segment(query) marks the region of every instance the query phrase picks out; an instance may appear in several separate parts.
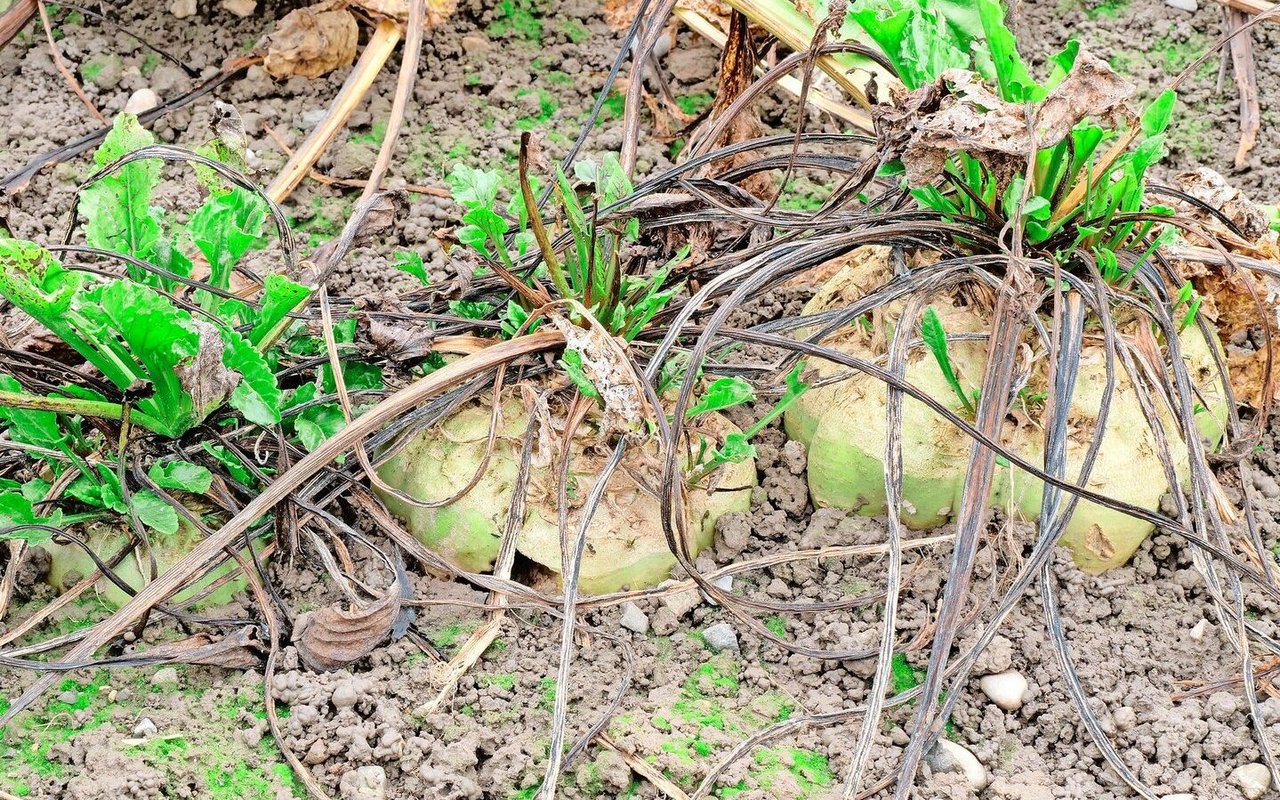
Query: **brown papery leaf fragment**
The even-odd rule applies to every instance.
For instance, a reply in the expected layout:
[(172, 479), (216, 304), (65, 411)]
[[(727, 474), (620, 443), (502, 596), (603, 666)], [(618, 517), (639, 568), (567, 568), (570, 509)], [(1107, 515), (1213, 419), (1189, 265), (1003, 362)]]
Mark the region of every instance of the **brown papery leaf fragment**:
[(257, 667), (261, 663), (263, 647), (256, 637), (255, 626), (245, 626), (229, 635), (219, 638), (203, 632), (178, 641), (160, 644), (141, 652), (141, 656), (150, 659), (159, 659), (166, 663), (175, 663), (221, 667), (231, 669), (249, 669)]
[(1025, 171), (1027, 158), (1037, 149), (1049, 147), (1064, 139), (1081, 119), (1120, 117), (1137, 124), (1127, 102), (1135, 87), (1112, 71), (1106, 63), (1082, 49), (1070, 73), (1044, 100), (1033, 107), (1029, 118), (1025, 105), (1002, 101), (981, 79), (964, 70), (946, 70), (937, 82), (908, 93), (892, 105), (875, 108), (877, 134), (884, 150), (883, 161), (901, 158), (910, 186), (928, 186), (941, 177), (947, 160), (953, 152), (964, 151), (980, 161), (995, 175), (998, 185), (1006, 185), (1009, 180)]
[(341, 0), (331, 0), (307, 7), (294, 10), (281, 19), (268, 39), (264, 67), (269, 74), (278, 78), (297, 76), (315, 78), (351, 64), (356, 54), (358, 35), (356, 19)]
[[(353, 0), (353, 4), (375, 16), (383, 17), (406, 23), (409, 16), (409, 0)], [(441, 25), (453, 14), (457, 4), (456, 0), (427, 0), (425, 10), (425, 28), (429, 30)]]
[(391, 633), (401, 608), (401, 598), (397, 586), (393, 585), (385, 596), (365, 607), (349, 610), (331, 606), (300, 614), (294, 623), (293, 642), (303, 663), (312, 670), (325, 671), (337, 669), (352, 663), (368, 655)]

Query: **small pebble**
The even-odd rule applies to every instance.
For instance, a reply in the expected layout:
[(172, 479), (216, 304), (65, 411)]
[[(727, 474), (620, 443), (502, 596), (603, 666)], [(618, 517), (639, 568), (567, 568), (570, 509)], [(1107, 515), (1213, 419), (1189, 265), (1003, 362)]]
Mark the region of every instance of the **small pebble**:
[(1216, 692), (1209, 696), (1206, 704), (1206, 708), (1211, 716), (1217, 721), (1224, 722), (1230, 719), (1239, 709), (1239, 700), (1233, 693), (1222, 691), (1224, 692)]
[[(733, 587), (733, 575), (723, 575), (711, 581), (711, 584), (727, 592), (731, 592)], [(712, 597), (704, 591), (700, 593), (705, 601), (712, 605), (718, 605)]]
[(1266, 765), (1259, 763), (1250, 763), (1236, 768), (1231, 774), (1232, 781), (1238, 785), (1242, 794), (1249, 800), (1257, 800), (1267, 791), (1271, 784), (1271, 774)]
[(648, 617), (635, 603), (627, 602), (622, 605), (622, 613), (620, 623), (621, 626), (638, 634), (643, 635), (648, 633), (650, 625)]
[(985, 768), (969, 750), (958, 744), (945, 739), (940, 739), (926, 756), (926, 761), (934, 772), (960, 771), (965, 775), (966, 780), (975, 791), (980, 791), (988, 785), (989, 777)]
[(196, 0), (172, 0), (169, 9), (171, 14), (178, 19), (184, 19), (194, 16), (197, 12), (197, 4)]
[(153, 687), (164, 688), (174, 688), (178, 686), (179, 682), (179, 676), (175, 667), (165, 667), (156, 671), (152, 677), (150, 682)]
[(221, 7), (233, 14), (241, 18), (246, 18), (252, 16), (255, 12), (257, 8), (257, 0), (222, 0)]
[(738, 636), (732, 626), (727, 623), (718, 623), (709, 627), (703, 631), (703, 636), (708, 646), (718, 652), (724, 652), (739, 653), (739, 648)]
[(1204, 638), (1209, 626), (1208, 620), (1203, 618), (1193, 626), (1189, 633), (1190, 638), (1195, 641), (1200, 641)]
[(1191, 13), (1198, 11), (1198, 4), (1197, 0), (1165, 0), (1166, 5), (1173, 8)]
[(148, 717), (142, 717), (132, 730), (132, 736), (139, 738), (144, 738), (153, 736), (158, 733), (158, 729), (154, 722)]
[(1197, 800), (1195, 795), (1188, 793), (1180, 793), (1167, 795), (1162, 800)]
[(1028, 681), (1022, 674), (1016, 671), (1009, 671), (981, 677), (979, 684), (981, 689), (993, 703), (1003, 710), (1010, 711), (1020, 708), (1024, 703), (1028, 688)]
[(332, 694), (331, 701), (336, 709), (340, 710), (352, 708), (356, 705), (357, 699), (357, 693), (353, 682), (349, 680), (345, 680), (338, 683), (335, 687)]
[(75, 691), (67, 690), (58, 695), (57, 700), (59, 702), (67, 705), (71, 705), (75, 704), (78, 698), (78, 693)]
[(159, 103), (159, 99), (155, 92), (149, 88), (142, 88), (132, 93), (125, 105), (123, 111), (130, 114), (137, 115), (156, 107)]

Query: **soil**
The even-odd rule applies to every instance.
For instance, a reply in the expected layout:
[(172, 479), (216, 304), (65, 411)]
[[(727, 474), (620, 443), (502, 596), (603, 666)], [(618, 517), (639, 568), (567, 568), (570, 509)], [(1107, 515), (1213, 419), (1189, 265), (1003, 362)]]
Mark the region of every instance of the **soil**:
[[(589, 611), (584, 622), (621, 640), (597, 636), (580, 645), (569, 686), (555, 685), (556, 622), (543, 613), (510, 610), (497, 639), (437, 712), (413, 713), (439, 690), (438, 664), (405, 639), (379, 648), (350, 672), (310, 673), (287, 647), (269, 691), (287, 710), (284, 743), (335, 798), (531, 798), (547, 761), (551, 704), (557, 692), (570, 692), (570, 742), (628, 686), (607, 731), (617, 750), (592, 745), (569, 767), (560, 792), (567, 798), (648, 798), (662, 795), (629, 769), (619, 752), (650, 762), (688, 792), (729, 749), (755, 730), (796, 715), (836, 711), (864, 700), (875, 664), (870, 660), (823, 661), (788, 653), (760, 638), (730, 614), (691, 592), (637, 602), (647, 633), (621, 628), (622, 607)], [(1123, 568), (1090, 578), (1060, 555), (1053, 570), (1078, 673), (1113, 744), (1140, 778), (1164, 791), (1214, 800), (1238, 800), (1233, 770), (1261, 759), (1238, 685), (1175, 701), (1173, 693), (1232, 678), (1239, 668), (1183, 541), (1157, 535)], [(281, 798), (305, 796), (264, 728), (261, 676), (251, 672), (191, 668), (74, 672), (0, 739), (0, 788), (11, 795), (76, 800), (103, 798)], [(455, 163), (512, 167), (520, 130), (531, 127), (549, 160), (564, 152), (621, 42), (590, 0), (489, 4), (469, 0), (429, 39), (390, 183), (440, 184)], [(1133, 798), (1108, 769), (1068, 698), (1038, 598), (1031, 596), (1009, 618), (962, 693), (947, 735), (972, 750), (993, 778), (979, 796), (958, 773), (921, 770), (915, 798)], [(1050, 49), (1070, 30), (1150, 92), (1215, 37), (1221, 17), (1211, 3), (1190, 15), (1155, 0), (1022, 4), (1024, 41)], [(808, 505), (803, 451), (773, 427), (757, 440), (760, 483), (751, 513), (722, 520), (715, 546), (698, 559), (704, 570), (779, 551), (883, 541), (883, 522)], [(0, 174), (95, 127), (55, 70), (43, 40), (30, 31), (0, 52), (0, 69), (17, 80), (0, 113)], [(837, 797), (857, 728), (846, 724), (800, 731), (761, 746), (723, 773), (714, 794), (724, 798)], [(63, 20), (61, 45), (104, 114), (120, 111), (132, 91), (147, 87), (168, 98), (192, 85), (180, 68), (150, 59), (128, 36), (83, 18)], [(260, 174), (271, 175), (285, 160), (262, 125), (295, 147), (335, 93), (343, 76), (276, 82), (255, 70), (217, 93), (243, 113)], [(239, 19), (206, 0), (195, 18), (180, 20), (140, 0), (115, 9), (119, 23), (181, 55), (183, 62), (208, 75), (224, 57), (249, 49), (267, 28), (265, 18)], [(394, 241), (354, 253), (331, 288), (355, 296), (408, 289), (413, 279), (388, 267), (397, 249), (418, 249), (436, 280), (453, 274), (435, 237), (458, 212), (450, 201), (416, 194)], [(880, 559), (800, 561), (738, 575), (732, 591), (746, 598), (818, 601), (874, 591), (884, 572)], [(1183, 95), (1190, 107), (1173, 132), (1172, 168), (1202, 163), (1229, 173), (1235, 145), (1234, 97), (1213, 93), (1215, 73), (1197, 72)], [(485, 596), (469, 587), (414, 573), (417, 625), (447, 659), (485, 617), (469, 607)], [(833, 650), (875, 646), (878, 612), (871, 606), (843, 611), (760, 617), (766, 626), (802, 645)], [(38, 175), (6, 213), (14, 235), (43, 240), (58, 235), (83, 159)], [(384, 74), (319, 168), (334, 177), (360, 177), (371, 164), (395, 80)], [(899, 628), (908, 640), (928, 626), (944, 579), (948, 546), (910, 551)], [(332, 236), (351, 208), (352, 193), (305, 181), (286, 209), (310, 245)], [(664, 75), (693, 109), (714, 91), (716, 52), (685, 32), (664, 61)], [(1280, 184), (1280, 142), (1268, 123), (1280, 109), (1280, 87), (1262, 82), (1263, 129), (1248, 169), (1232, 177), (1265, 202)], [(976, 602), (983, 602), (1023, 554), (1031, 532), (1020, 523), (994, 525), (980, 551)], [(1254, 461), (1265, 545), (1280, 546), (1280, 427), (1274, 427)], [(286, 604), (297, 613), (339, 600), (319, 565), (302, 562), (274, 572)], [(1016, 669), (1030, 682), (1026, 703), (1003, 712), (978, 688), (978, 676)], [(900, 756), (912, 710), (890, 712), (871, 760), (872, 777), (884, 775)], [(161, 139), (194, 144), (204, 139), (209, 111), (199, 103), (156, 123)], [(789, 289), (758, 301), (739, 321), (772, 318), (804, 302), (805, 289)], [(82, 627), (105, 612), (85, 602), (38, 634), (38, 639)], [(1257, 33), (1258, 75), (1273, 75), (1280, 49), (1272, 25)], [(640, 148), (641, 171), (669, 165), (669, 143), (651, 134)], [(621, 139), (612, 109), (589, 144), (588, 153), (614, 149)], [(0, 672), (0, 705), (33, 679), (28, 672)], [(1263, 702), (1271, 742), (1280, 741), (1280, 698)], [(387, 584), (383, 565), (357, 556), (358, 571), (374, 585)], [(730, 625), (739, 649), (716, 650), (709, 627)], [(1258, 624), (1273, 634), (1274, 605), (1251, 597)], [(49, 600), (48, 591), (35, 587), (9, 623)], [(178, 208), (191, 199), (180, 178), (164, 202)], [(147, 637), (171, 639), (175, 631), (157, 627)], [(781, 123), (779, 106), (766, 109), (767, 122)]]

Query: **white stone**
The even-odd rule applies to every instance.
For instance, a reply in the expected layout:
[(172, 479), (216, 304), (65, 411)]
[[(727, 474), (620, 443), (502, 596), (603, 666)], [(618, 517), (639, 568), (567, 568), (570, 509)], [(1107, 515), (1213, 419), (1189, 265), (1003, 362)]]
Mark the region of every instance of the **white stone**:
[(1197, 800), (1195, 795), (1188, 793), (1180, 793), (1176, 794), (1166, 795), (1162, 800)]
[(197, 12), (197, 0), (172, 0), (169, 9), (171, 14), (178, 19), (184, 19), (194, 16)]
[(622, 613), (620, 623), (622, 627), (641, 635), (647, 634), (650, 624), (647, 616), (635, 603), (627, 602), (622, 605)]
[(1266, 765), (1259, 763), (1250, 763), (1236, 768), (1231, 774), (1232, 781), (1238, 785), (1242, 794), (1249, 800), (1257, 800), (1267, 791), (1271, 784), (1271, 774)]
[(138, 115), (159, 105), (159, 99), (156, 93), (149, 88), (142, 88), (132, 93), (125, 104), (123, 111), (129, 114)]
[(253, 15), (257, 9), (257, 0), (221, 0), (221, 7), (238, 17), (245, 18)]
[(156, 735), (158, 731), (157, 727), (153, 721), (147, 717), (142, 717), (132, 730), (132, 736), (139, 738), (144, 738)]
[[(731, 592), (733, 587), (733, 575), (724, 575), (710, 581), (711, 584), (727, 592)], [(706, 591), (701, 592), (703, 598), (711, 605), (719, 605)]]
[(1209, 627), (1209, 621), (1203, 618), (1190, 630), (1189, 634), (1190, 638), (1195, 641), (1202, 641)]
[(1197, 0), (1165, 0), (1166, 5), (1173, 8), (1191, 13), (1198, 11), (1198, 4)]
[(703, 635), (707, 645), (718, 652), (730, 652), (735, 654), (739, 652), (739, 644), (736, 632), (729, 623), (717, 623), (704, 630)]
[(974, 791), (981, 791), (989, 784), (990, 778), (985, 768), (969, 750), (958, 744), (945, 739), (940, 739), (925, 758), (934, 772), (961, 771)]
[(1028, 681), (1022, 674), (1016, 671), (1008, 671), (982, 677), (979, 682), (981, 690), (995, 705), (1006, 711), (1014, 711), (1023, 705), (1028, 689)]

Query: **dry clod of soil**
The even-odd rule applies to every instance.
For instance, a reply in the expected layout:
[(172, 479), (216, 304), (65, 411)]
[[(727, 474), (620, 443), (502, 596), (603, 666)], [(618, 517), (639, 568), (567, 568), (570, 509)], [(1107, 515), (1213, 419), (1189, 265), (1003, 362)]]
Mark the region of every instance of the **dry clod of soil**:
[(194, 16), (197, 12), (197, 4), (196, 0), (172, 0), (169, 9), (170, 13), (177, 19), (185, 19)]
[(179, 684), (179, 675), (177, 669), (173, 667), (165, 667), (158, 670), (152, 675), (150, 683), (154, 687), (165, 689), (170, 688), (176, 688)]
[(384, 800), (386, 793), (387, 776), (384, 769), (379, 766), (362, 766), (344, 775), (340, 784), (340, 789), (343, 800)]

